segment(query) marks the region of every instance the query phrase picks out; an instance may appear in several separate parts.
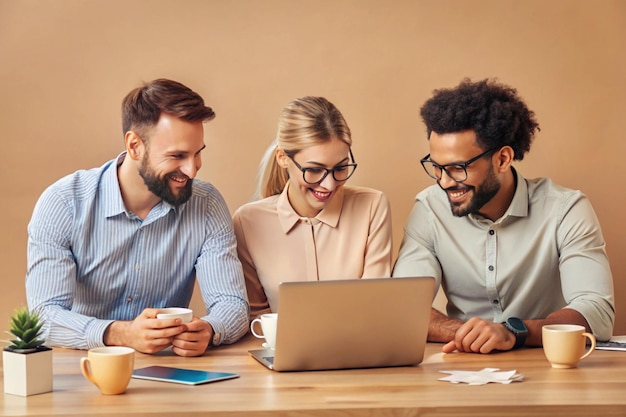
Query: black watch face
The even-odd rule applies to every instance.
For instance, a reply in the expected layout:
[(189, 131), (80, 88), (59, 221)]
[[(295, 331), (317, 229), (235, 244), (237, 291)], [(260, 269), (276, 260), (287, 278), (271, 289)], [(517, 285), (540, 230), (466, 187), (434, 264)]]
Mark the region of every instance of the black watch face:
[(517, 331), (519, 332), (523, 332), (527, 331), (526, 327), (521, 319), (513, 317), (507, 320), (507, 323)]

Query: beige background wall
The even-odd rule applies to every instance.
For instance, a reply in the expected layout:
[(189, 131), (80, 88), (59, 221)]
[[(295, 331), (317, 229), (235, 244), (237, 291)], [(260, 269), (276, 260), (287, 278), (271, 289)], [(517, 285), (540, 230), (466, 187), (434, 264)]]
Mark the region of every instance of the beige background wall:
[(615, 334), (626, 334), (626, 255), (626, 241), (623, 214), (626, 203), (626, 143), (624, 123), (626, 116), (626, 0), (410, 0), (315, 0), (209, 0), (199, 1), (115, 0), (99, 1), (77, 0), (0, 0), (0, 109), (2, 162), (0, 166), (0, 330), (8, 328), (8, 316), (15, 307), (25, 303), (26, 227), (38, 195), (54, 180), (77, 169), (99, 166), (123, 150), (119, 110), (121, 98), (142, 81), (160, 77), (174, 78), (197, 90), (215, 110), (218, 118), (206, 126), (207, 149), (199, 176), (219, 186), (232, 212), (253, 194), (257, 163), (273, 136), (279, 111), (290, 99), (305, 95), (323, 95), (341, 109), (353, 130), (354, 154), (360, 167), (351, 182), (383, 189), (392, 203), (396, 254), (414, 194), (431, 183), (417, 162), (429, 151), (418, 109), (435, 88), (453, 86), (466, 76), (477, 79), (493, 76), (516, 87), (537, 115), (542, 129), (525, 161), (517, 165), (525, 177), (551, 176), (559, 183), (588, 193), (602, 223), (615, 280), (618, 314)]

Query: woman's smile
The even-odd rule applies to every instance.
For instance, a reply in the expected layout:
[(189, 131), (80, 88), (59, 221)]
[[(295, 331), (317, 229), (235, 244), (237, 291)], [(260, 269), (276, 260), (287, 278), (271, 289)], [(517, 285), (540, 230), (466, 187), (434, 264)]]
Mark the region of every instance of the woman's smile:
[(326, 201), (331, 197), (332, 193), (333, 192), (327, 191), (322, 191), (311, 189), (310, 190), (312, 194), (317, 200), (322, 201)]

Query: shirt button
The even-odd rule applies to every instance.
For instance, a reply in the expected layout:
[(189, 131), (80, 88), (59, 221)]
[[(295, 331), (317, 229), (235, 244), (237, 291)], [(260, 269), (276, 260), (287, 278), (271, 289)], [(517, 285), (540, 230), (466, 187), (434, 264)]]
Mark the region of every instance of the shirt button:
[(495, 299), (491, 302), (495, 305), (499, 304), (499, 301), (496, 299)]
[(132, 297), (127, 297), (126, 301), (129, 302), (133, 301), (132, 300)]
[(489, 234), (492, 235), (496, 234), (495, 233), (495, 231), (493, 230), (489, 230)]
[(491, 265), (488, 267), (489, 271), (493, 271), (494, 269), (495, 268)]
[(138, 264), (136, 264), (134, 268), (137, 272), (140, 268), (140, 265)]

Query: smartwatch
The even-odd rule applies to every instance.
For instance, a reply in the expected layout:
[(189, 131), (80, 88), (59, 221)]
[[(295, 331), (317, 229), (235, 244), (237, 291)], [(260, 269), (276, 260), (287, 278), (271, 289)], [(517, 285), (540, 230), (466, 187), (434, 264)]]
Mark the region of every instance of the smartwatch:
[(502, 323), (506, 329), (513, 333), (515, 337), (515, 344), (513, 348), (514, 349), (524, 346), (526, 339), (528, 335), (528, 330), (526, 326), (522, 320), (518, 318), (514, 317), (509, 317), (506, 321)]

